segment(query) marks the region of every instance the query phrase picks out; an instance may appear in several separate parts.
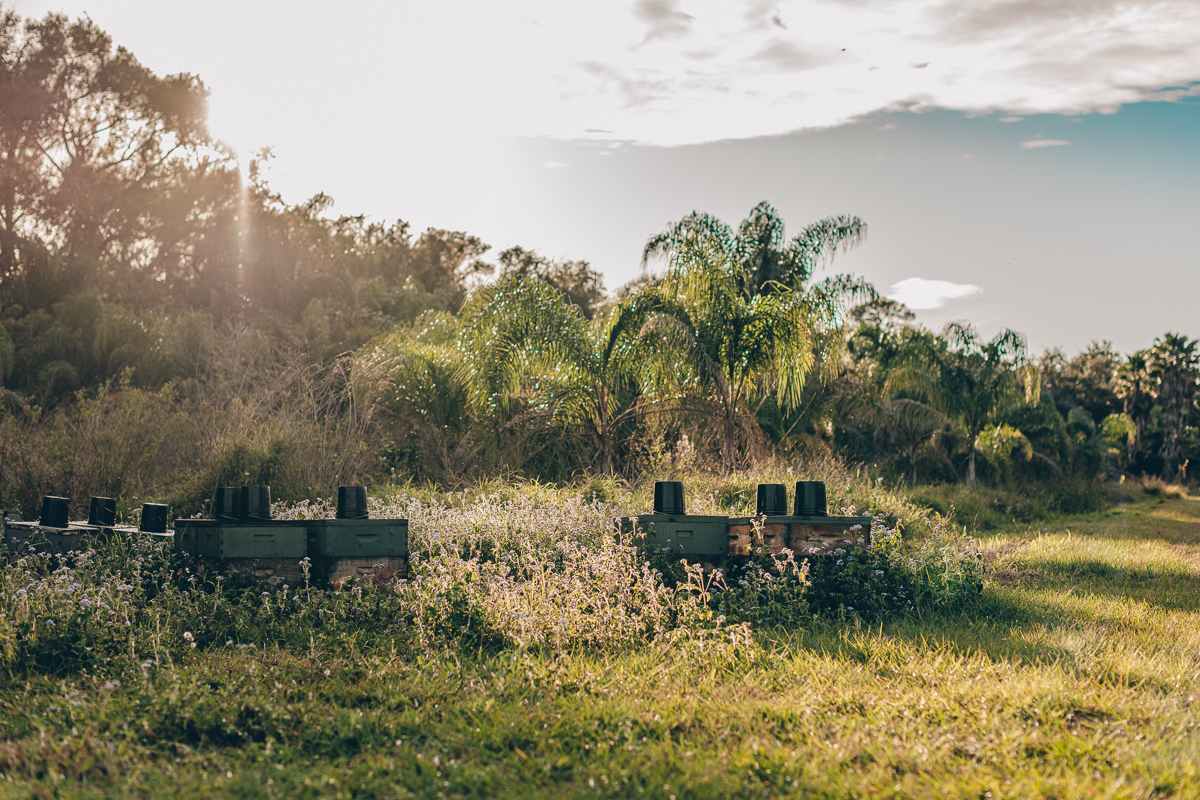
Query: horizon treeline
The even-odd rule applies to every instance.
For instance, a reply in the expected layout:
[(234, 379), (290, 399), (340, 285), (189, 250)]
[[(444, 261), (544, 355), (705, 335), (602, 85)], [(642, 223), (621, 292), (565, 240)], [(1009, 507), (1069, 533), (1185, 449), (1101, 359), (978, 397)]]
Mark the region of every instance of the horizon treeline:
[(698, 467), (737, 469), (763, 458), (821, 450), (900, 481), (1014, 484), (1148, 474), (1184, 481), (1200, 448), (1200, 351), (1195, 340), (1168, 332), (1144, 350), (1122, 355), (1100, 340), (1072, 358), (1055, 349), (1035, 357), (1013, 330), (986, 339), (966, 323), (934, 332), (917, 325), (911, 312), (858, 279), (821, 269), (867, 236), (866, 222), (852, 216), (829, 216), (788, 233), (774, 208), (762, 202), (734, 225), (694, 212), (650, 239), (641, 258), (661, 268), (611, 294), (589, 262), (551, 260), (520, 246), (496, 253), (470, 233), (336, 215), (326, 194), (291, 204), (269, 187), (264, 150), (242, 175), (236, 156), (206, 129), (207, 91), (198, 75), (155, 75), (92, 22), (55, 15), (29, 20), (0, 7), (0, 393), (0, 504), (29, 506), (40, 491), (151, 494), (194, 503), (222, 480), (264, 480), (285, 496), (302, 496), (341, 480), (430, 480), (450, 484), (498, 473), (560, 480), (595, 471), (627, 475)]

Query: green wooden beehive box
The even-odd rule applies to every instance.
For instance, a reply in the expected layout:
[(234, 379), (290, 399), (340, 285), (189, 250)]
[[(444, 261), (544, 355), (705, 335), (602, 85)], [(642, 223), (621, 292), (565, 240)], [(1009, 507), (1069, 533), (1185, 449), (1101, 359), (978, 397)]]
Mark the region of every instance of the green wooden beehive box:
[(686, 514), (683, 484), (675, 481), (660, 481), (655, 484), (654, 513), (622, 519), (623, 527), (628, 530), (635, 528), (644, 535), (640, 545), (652, 553), (686, 559), (690, 561), (719, 562), (729, 555), (728, 518), (720, 516)]
[(350, 578), (368, 579), (380, 582), (407, 575), (408, 565), (408, 524), (406, 519), (375, 519), (359, 518), (315, 521), (310, 528), (310, 548), (315, 555), (314, 562), (319, 566), (321, 580), (338, 587)]
[(176, 521), (176, 542), (181, 551), (196, 559), (202, 567), (296, 586), (307, 577), (316, 583), (339, 586), (351, 578), (384, 582), (407, 575), (408, 559), (407, 521), (402, 519), (368, 519), (365, 492), (361, 487), (340, 487), (338, 501), (338, 518), (331, 520), (272, 520), (269, 487), (223, 487), (216, 492), (212, 519), (185, 519)]

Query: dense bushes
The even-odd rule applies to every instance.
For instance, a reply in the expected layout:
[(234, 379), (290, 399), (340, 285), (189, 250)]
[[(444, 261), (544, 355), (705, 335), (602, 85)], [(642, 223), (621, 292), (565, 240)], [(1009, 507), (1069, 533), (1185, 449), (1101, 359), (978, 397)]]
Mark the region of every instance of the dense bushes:
[(196, 511), (216, 486), (225, 483), (270, 483), (277, 498), (295, 500), (324, 495), (337, 483), (379, 477), (377, 455), (357, 416), (347, 411), (350, 404), (337, 372), (281, 367), (262, 374), (262, 382), (234, 383), (232, 378), (214, 381), (209, 392), (190, 391), (188, 385), (169, 385), (157, 390), (137, 388), (124, 381), (78, 395), (72, 403), (48, 410), (24, 404), (0, 411), (0, 507), (32, 515), (42, 494), (55, 493), (73, 498), (80, 509), (91, 494), (119, 497), (123, 513), (145, 501), (166, 501), (180, 512)]

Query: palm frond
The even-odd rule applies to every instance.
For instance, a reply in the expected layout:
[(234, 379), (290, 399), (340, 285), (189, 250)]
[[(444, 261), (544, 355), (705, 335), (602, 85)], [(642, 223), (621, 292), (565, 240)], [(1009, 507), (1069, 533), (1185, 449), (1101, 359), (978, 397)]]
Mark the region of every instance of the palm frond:
[(780, 279), (790, 284), (807, 281), (821, 263), (832, 259), (837, 253), (846, 251), (862, 242), (867, 234), (867, 224), (857, 216), (841, 215), (823, 219), (806, 226), (791, 242), (788, 246), (790, 274)]

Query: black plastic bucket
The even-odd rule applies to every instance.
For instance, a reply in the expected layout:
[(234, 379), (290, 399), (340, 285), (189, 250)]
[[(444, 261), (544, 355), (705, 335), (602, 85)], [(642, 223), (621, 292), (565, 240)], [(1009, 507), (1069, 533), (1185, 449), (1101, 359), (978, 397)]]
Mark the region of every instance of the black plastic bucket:
[(654, 491), (654, 504), (653, 508), (655, 513), (682, 515), (686, 513), (685, 506), (684, 484), (679, 481), (656, 481)]
[(786, 487), (782, 484), (759, 484), (757, 488), (756, 511), (757, 515), (787, 515), (787, 504)]
[(339, 486), (337, 494), (337, 504), (336, 519), (366, 519), (369, 515), (367, 504), (367, 497), (365, 487), (358, 485)]
[(242, 487), (243, 508), (241, 509), (247, 521), (268, 521), (272, 519), (270, 486), (265, 485)]
[(218, 487), (214, 493), (212, 510), (213, 518), (219, 521), (237, 521), (243, 518), (241, 489), (237, 487)]
[(39, 524), (46, 527), (63, 528), (68, 527), (69, 509), (69, 500), (64, 497), (47, 495), (42, 498), (41, 511), (39, 517)]
[(142, 505), (140, 531), (150, 533), (166, 533), (170, 506), (165, 504), (147, 503)]
[(116, 500), (112, 498), (94, 496), (90, 498), (88, 520), (89, 525), (104, 527), (113, 527), (116, 523)]
[(826, 486), (823, 481), (797, 481), (795, 487), (794, 507), (796, 516), (827, 516), (827, 503)]

